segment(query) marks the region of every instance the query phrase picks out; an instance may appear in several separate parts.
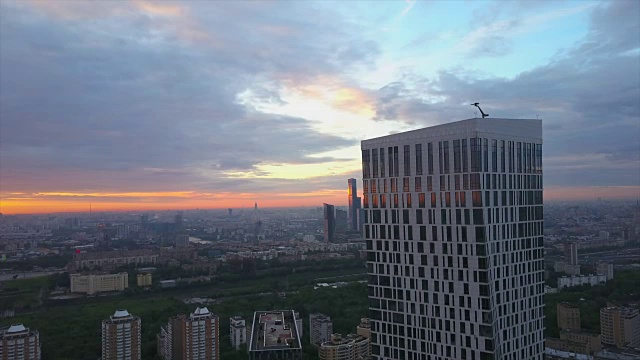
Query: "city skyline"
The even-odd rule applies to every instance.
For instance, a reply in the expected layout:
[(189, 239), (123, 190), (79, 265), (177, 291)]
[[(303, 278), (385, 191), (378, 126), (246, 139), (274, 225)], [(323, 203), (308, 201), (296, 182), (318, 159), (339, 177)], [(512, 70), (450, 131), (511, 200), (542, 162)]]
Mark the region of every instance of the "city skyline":
[(598, 2), (423, 2), (407, 1), (343, 4), (335, 2), (264, 2), (222, 3), (133, 1), (129, 2), (37, 1), (2, 1), (0, 11), (0, 213), (88, 212), (90, 203), (94, 211), (251, 208), (256, 201), (263, 207), (320, 206), (324, 203), (346, 206), (344, 179), (355, 178), (361, 184), (359, 141), (478, 116), (469, 104), (477, 101), (493, 118), (542, 118), (545, 137), (545, 200), (636, 199), (640, 193), (640, 139), (638, 135), (640, 114), (640, 3), (632, 1)]

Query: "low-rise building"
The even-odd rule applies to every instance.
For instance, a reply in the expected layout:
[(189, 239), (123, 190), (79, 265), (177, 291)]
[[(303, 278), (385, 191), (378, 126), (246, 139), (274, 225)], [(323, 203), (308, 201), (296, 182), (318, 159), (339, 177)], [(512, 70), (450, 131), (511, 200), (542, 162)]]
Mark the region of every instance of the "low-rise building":
[(137, 285), (140, 287), (144, 287), (151, 286), (152, 284), (152, 275), (149, 273), (145, 273), (147, 274), (138, 274), (137, 277)]
[(596, 333), (583, 332), (567, 331), (560, 331), (560, 339), (562, 340), (585, 344), (586, 353), (592, 354), (595, 352), (602, 350), (601, 335)]
[(70, 274), (71, 293), (85, 293), (90, 295), (101, 292), (116, 291), (121, 291), (128, 288), (128, 273), (124, 272), (114, 274), (90, 274), (86, 275), (78, 274)]
[(575, 331), (581, 331), (581, 326), (580, 309), (575, 305), (570, 304), (565, 302), (566, 303), (557, 303), (557, 324), (560, 331), (566, 330)]
[(78, 269), (86, 268), (91, 269), (98, 267), (105, 268), (111, 268), (124, 265), (134, 264), (138, 265), (145, 264), (156, 264), (158, 261), (159, 255), (149, 250), (141, 250), (117, 251), (105, 251), (80, 253), (74, 254), (73, 264), (77, 270)]
[(363, 360), (371, 358), (370, 345), (370, 341), (368, 338), (354, 334), (350, 334), (344, 337), (339, 334), (331, 334), (331, 340), (321, 343), (319, 349), (319, 356), (320, 360)]
[(607, 275), (583, 275), (579, 276), (563, 277), (558, 278), (558, 288), (560, 289), (568, 287), (578, 286), (585, 285), (592, 285), (592, 286), (601, 284), (606, 283), (607, 279)]
[(371, 324), (369, 318), (361, 318), (361, 322), (360, 323), (357, 327), (357, 335), (359, 335), (370, 339), (371, 335)]
[(625, 307), (607, 307), (600, 310), (600, 323), (602, 339), (602, 343), (620, 348), (625, 346), (632, 347), (640, 346), (640, 314), (638, 309)]
[(22, 324), (16, 324), (9, 327), (0, 328), (0, 360), (40, 360), (42, 355), (41, 351), (39, 333), (35, 330), (31, 330), (27, 328)]
[(596, 270), (598, 275), (605, 275), (608, 281), (614, 279), (614, 269), (613, 264), (608, 263), (604, 262), (599, 262), (597, 265)]
[(248, 348), (250, 360), (302, 360), (302, 348), (301, 339), (297, 336), (299, 332), (297, 326), (295, 312), (291, 310), (274, 310), (272, 311), (258, 311), (254, 313), (250, 340)]

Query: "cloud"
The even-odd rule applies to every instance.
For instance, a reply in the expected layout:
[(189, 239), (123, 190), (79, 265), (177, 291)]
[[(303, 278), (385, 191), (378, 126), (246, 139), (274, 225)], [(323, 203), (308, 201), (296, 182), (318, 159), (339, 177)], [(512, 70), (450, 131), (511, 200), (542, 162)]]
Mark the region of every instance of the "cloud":
[[(251, 27), (272, 28), (278, 24), (278, 10), (265, 17), (258, 5), (238, 6), (229, 3), (213, 7), (192, 3), (190, 8), (183, 8), (184, 3), (156, 3), (138, 1), (103, 14), (81, 2), (36, 2), (30, 6), (2, 3), (0, 27), (0, 107), (2, 152), (0, 159), (2, 191), (43, 191), (50, 192), (131, 190), (175, 191), (194, 188), (212, 190), (235, 189), (234, 181), (225, 181), (227, 171), (259, 171), (260, 164), (313, 164), (341, 160), (328, 157), (318, 159), (311, 155), (355, 145), (353, 140), (318, 132), (310, 121), (302, 118), (260, 112), (237, 97), (246, 92), (263, 101), (281, 104), (278, 81), (286, 78), (303, 85), (310, 80), (309, 67), (318, 75), (339, 76), (341, 69), (369, 64), (375, 55), (366, 55), (376, 45), (365, 41), (361, 46), (350, 37), (334, 38), (342, 30), (328, 26), (319, 26), (301, 16), (280, 25), (278, 37), (254, 31)], [(198, 41), (216, 38), (225, 47), (215, 47), (180, 36), (183, 25), (207, 35)], [(238, 22), (224, 18), (241, 11), (248, 21)], [(304, 38), (313, 31), (319, 40), (311, 44)], [(322, 55), (330, 49), (336, 49), (336, 57), (328, 58)], [(294, 6), (290, 13), (304, 12)], [(211, 16), (211, 21), (202, 21), (205, 15)], [(285, 43), (280, 36), (291, 36)], [(269, 5), (284, 8), (283, 4)]]
[(542, 118), (545, 135), (545, 161), (550, 163), (546, 176), (548, 185), (574, 184), (579, 185), (640, 185), (640, 108), (639, 104), (640, 92), (640, 3), (620, 1), (611, 3), (593, 11), (589, 32), (582, 42), (561, 52), (548, 64), (523, 73), (512, 79), (492, 77), (478, 79), (463, 71), (443, 70), (435, 78), (425, 78), (418, 75), (407, 76), (377, 91), (376, 120), (400, 120), (416, 126), (433, 125), (457, 119), (475, 117), (469, 103), (479, 101), (485, 111), (496, 117), (519, 118)]

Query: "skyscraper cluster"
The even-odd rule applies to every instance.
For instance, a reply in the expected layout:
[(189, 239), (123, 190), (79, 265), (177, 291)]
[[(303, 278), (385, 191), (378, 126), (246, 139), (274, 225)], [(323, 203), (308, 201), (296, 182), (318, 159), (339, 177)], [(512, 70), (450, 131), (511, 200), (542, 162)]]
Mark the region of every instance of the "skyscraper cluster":
[(375, 359), (494, 359), (499, 360), (542, 359), (544, 351), (543, 325), (544, 265), (543, 261), (542, 176), (542, 128), (540, 120), (521, 120), (485, 118), (466, 120), (362, 141), (364, 235), (367, 242), (372, 351)]

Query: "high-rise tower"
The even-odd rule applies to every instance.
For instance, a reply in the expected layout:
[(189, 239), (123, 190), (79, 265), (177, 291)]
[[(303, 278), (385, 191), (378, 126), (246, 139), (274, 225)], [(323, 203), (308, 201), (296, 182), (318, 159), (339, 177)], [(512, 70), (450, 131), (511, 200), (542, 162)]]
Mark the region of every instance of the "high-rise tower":
[(102, 321), (102, 360), (141, 360), (141, 321), (139, 317), (131, 315), (127, 310), (117, 310), (109, 319)]
[(358, 222), (359, 217), (358, 215), (359, 207), (359, 203), (357, 193), (357, 180), (351, 177), (348, 181), (348, 202), (349, 210), (348, 215), (349, 229), (353, 231), (359, 231)]
[(323, 204), (324, 226), (324, 241), (328, 243), (333, 242), (333, 240), (335, 229), (335, 215), (334, 206), (330, 204)]
[(181, 314), (171, 317), (165, 327), (161, 328), (161, 333), (157, 336), (160, 342), (159, 346), (163, 359), (168, 360), (216, 360), (220, 359), (219, 350), (219, 320), (218, 316), (212, 313), (205, 307), (198, 307), (188, 318), (185, 314)]
[(39, 332), (35, 330), (31, 330), (22, 324), (15, 324), (5, 328), (0, 328), (0, 359), (5, 360), (40, 360), (42, 355), (40, 344)]
[(364, 232), (367, 243), (372, 350), (374, 359), (491, 359), (500, 360), (543, 359), (543, 301), (544, 287), (542, 196), (542, 131), (541, 120), (487, 119), (471, 119), (362, 141)]

